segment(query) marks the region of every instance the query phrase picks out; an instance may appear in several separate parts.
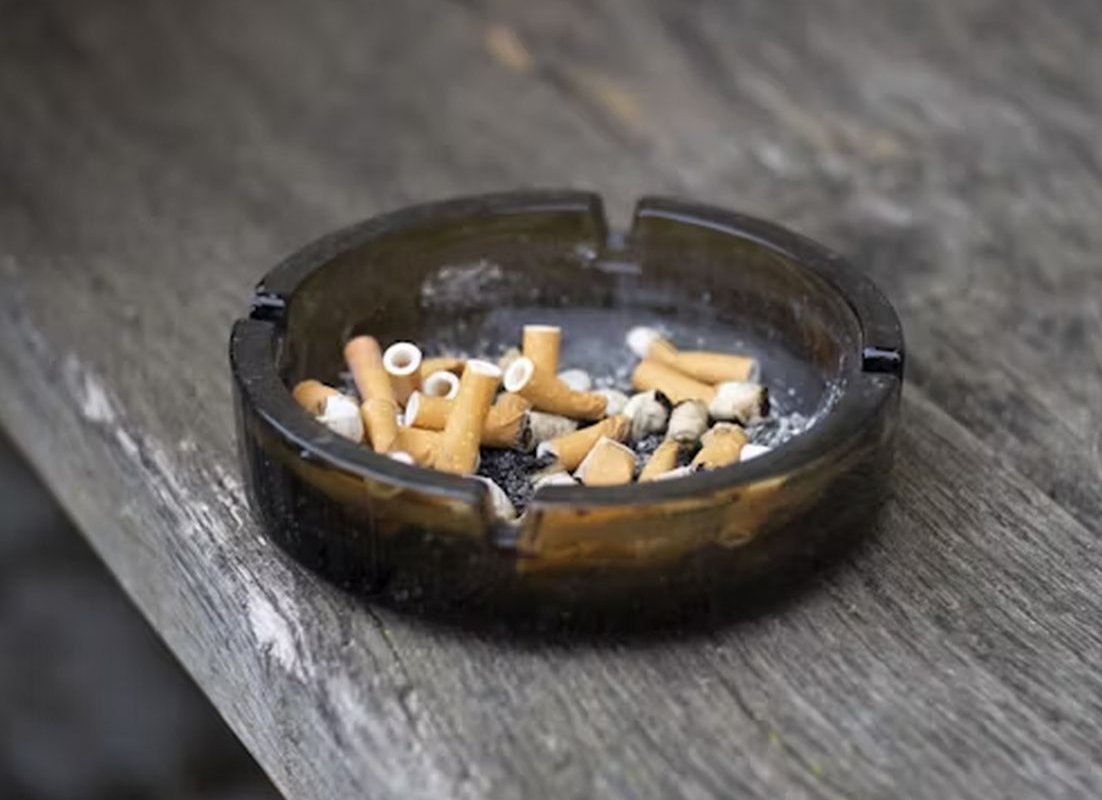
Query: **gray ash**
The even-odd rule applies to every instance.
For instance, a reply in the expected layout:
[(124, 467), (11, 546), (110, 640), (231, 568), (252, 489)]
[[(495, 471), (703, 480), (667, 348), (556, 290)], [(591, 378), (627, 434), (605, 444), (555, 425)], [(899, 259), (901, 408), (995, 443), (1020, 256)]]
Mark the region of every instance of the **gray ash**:
[(533, 495), (532, 476), (550, 465), (551, 460), (546, 457), (539, 457), (533, 452), (528, 453), (519, 451), (482, 448), (478, 474), (491, 479), (501, 487), (519, 512), (523, 511)]

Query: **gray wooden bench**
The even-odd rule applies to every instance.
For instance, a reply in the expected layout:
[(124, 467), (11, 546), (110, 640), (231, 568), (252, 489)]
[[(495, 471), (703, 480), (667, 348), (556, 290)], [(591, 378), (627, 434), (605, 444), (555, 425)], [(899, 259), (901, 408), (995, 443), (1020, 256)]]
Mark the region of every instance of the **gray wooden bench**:
[[(0, 12), (0, 419), (136, 602), (282, 790), (290, 797), (893, 797), (1096, 796), (1102, 793), (1102, 545), (1102, 224), (1102, 17), (1095, 2), (718, 2), (295, 2), (92, 3), (12, 0)], [(410, 201), (525, 185), (566, 185), (601, 190), (620, 219), (640, 193), (680, 194), (778, 219), (847, 253), (887, 289), (906, 324), (910, 357), (895, 492), (875, 539), (816, 586), (773, 612), (712, 633), (626, 641), (516, 641), (440, 628), (366, 605), (321, 582), (279, 552), (250, 518), (236, 466), (225, 351), (229, 323), (243, 310), (252, 282), (279, 257), (326, 230)]]

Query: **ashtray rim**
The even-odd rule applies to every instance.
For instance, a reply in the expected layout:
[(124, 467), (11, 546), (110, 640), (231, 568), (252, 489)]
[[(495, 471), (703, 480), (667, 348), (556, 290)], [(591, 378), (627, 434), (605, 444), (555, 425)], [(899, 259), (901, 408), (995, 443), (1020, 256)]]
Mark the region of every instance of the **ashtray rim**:
[[(669, 481), (612, 487), (550, 486), (539, 489), (530, 503), (525, 528), (544, 510), (562, 507), (647, 506), (698, 497), (806, 469), (839, 450), (879, 419), (884, 407), (897, 392), (905, 361), (902, 327), (895, 310), (872, 281), (827, 247), (767, 220), (712, 206), (672, 198), (647, 196), (637, 202), (626, 238), (630, 241), (641, 222), (656, 218), (679, 224), (707, 227), (767, 248), (824, 280), (852, 310), (863, 339), (862, 350), (843, 373), (846, 385), (832, 409), (810, 429), (771, 452), (746, 462)], [(333, 434), (295, 403), (277, 371), (277, 346), (288, 302), (300, 283), (342, 253), (388, 234), (448, 220), (483, 215), (559, 212), (585, 214), (604, 240), (609, 240), (602, 200), (596, 193), (565, 190), (535, 190), (470, 196), (416, 205), (378, 215), (316, 239), (279, 263), (263, 277), (254, 290), (249, 316), (236, 321), (230, 340), (230, 360), (234, 381), (253, 410), (306, 458), (361, 477), (451, 500), (478, 504), (485, 509), (488, 528), (501, 527), (492, 517), (487, 487), (480, 481), (401, 463)]]

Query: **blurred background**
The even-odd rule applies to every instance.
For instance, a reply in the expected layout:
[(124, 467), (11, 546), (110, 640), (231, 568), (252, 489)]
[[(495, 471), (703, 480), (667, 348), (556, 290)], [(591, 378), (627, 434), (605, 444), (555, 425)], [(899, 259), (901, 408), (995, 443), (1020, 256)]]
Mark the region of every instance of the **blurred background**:
[(279, 797), (264, 775), (138, 612), (7, 439), (0, 435), (0, 799), (5, 800), (120, 800), (161, 799), (260, 800)]

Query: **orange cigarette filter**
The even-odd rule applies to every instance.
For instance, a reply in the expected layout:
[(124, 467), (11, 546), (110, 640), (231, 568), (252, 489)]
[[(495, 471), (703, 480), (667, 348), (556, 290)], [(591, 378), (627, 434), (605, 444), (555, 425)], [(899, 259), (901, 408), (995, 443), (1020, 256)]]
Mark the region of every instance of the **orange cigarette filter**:
[(607, 437), (601, 437), (577, 468), (576, 477), (584, 484), (590, 486), (609, 486), (630, 483), (634, 474), (635, 458), (633, 451), (622, 444)]
[(397, 416), (398, 412), (397, 405), (393, 401), (377, 397), (372, 397), (361, 404), (361, 416), (363, 420), (367, 437), (376, 453), (389, 453), (394, 447), (394, 443), (398, 434)]
[(558, 367), (561, 344), (562, 332), (560, 327), (547, 325), (525, 325), (522, 334), (522, 354), (533, 362), (538, 370), (545, 375), (555, 375), (558, 371)]
[(410, 394), (420, 388), (422, 355), (421, 350), (411, 342), (397, 342), (388, 347), (383, 355), (383, 365), (388, 376), (395, 398), (399, 404), (404, 405)]
[(417, 465), (424, 466), (431, 466), (434, 461), (440, 446), (442, 434), (436, 431), (400, 426), (397, 430), (396, 438), (392, 447), (392, 451), (404, 452), (409, 454)]
[(597, 420), (604, 416), (607, 408), (607, 398), (600, 394), (573, 391), (557, 378), (553, 372), (543, 372), (529, 357), (523, 356), (512, 363), (505, 373), (504, 386), (506, 391), (521, 394), (535, 409), (575, 419), (586, 420)]
[(758, 362), (750, 356), (709, 351), (680, 351), (654, 328), (636, 327), (629, 332), (627, 338), (628, 345), (640, 358), (653, 360), (675, 369), (703, 383), (714, 384), (730, 381), (755, 380), (759, 371)]
[(572, 471), (578, 467), (599, 439), (605, 437), (621, 442), (626, 439), (630, 430), (630, 421), (626, 416), (617, 415), (590, 426), (566, 435), (540, 444), (537, 454), (553, 456), (564, 469)]
[(330, 397), (340, 394), (337, 390), (313, 379), (309, 379), (300, 382), (293, 388), (292, 393), (293, 399), (313, 416), (317, 417), (324, 412), (325, 401)]
[(702, 447), (692, 461), (691, 466), (704, 469), (714, 469), (738, 462), (741, 451), (748, 442), (748, 438), (742, 428), (728, 423), (718, 423), (701, 438)]
[(654, 480), (658, 476), (668, 472), (676, 467), (680, 446), (674, 439), (665, 439), (652, 454), (643, 468), (639, 476), (639, 482)]
[(413, 392), (406, 404), (403, 420), (403, 424), (407, 426), (436, 431), (443, 430), (455, 404), (454, 400), (425, 394), (420, 392)]
[[(528, 449), (528, 413), (531, 407), (527, 400), (518, 395), (506, 393), (500, 396), (489, 409), (484, 422), (481, 437), (481, 446), (504, 449)], [(429, 396), (414, 392), (407, 403), (404, 420), (405, 425), (428, 430), (443, 430), (455, 404), (454, 400)]]
[(465, 359), (451, 356), (440, 356), (434, 357), (423, 358), (420, 369), (422, 380), (436, 372), (446, 372), (458, 375), (462, 373)]
[(714, 387), (694, 379), (671, 367), (651, 359), (645, 359), (638, 364), (632, 375), (632, 384), (638, 391), (660, 390), (675, 404), (688, 400), (697, 399), (709, 404), (717, 393)]
[(501, 371), (496, 365), (482, 360), (469, 360), (466, 365), (461, 379), (459, 392), (454, 401), (454, 405), (445, 425), (440, 446), (433, 463), (437, 469), (456, 474), (471, 474), (478, 463), (479, 448), (484, 423), (501, 379)]
[(356, 336), (345, 345), (344, 352), (345, 359), (363, 402), (374, 398), (396, 402), (390, 379), (383, 365), (383, 357), (377, 340), (370, 336)]

